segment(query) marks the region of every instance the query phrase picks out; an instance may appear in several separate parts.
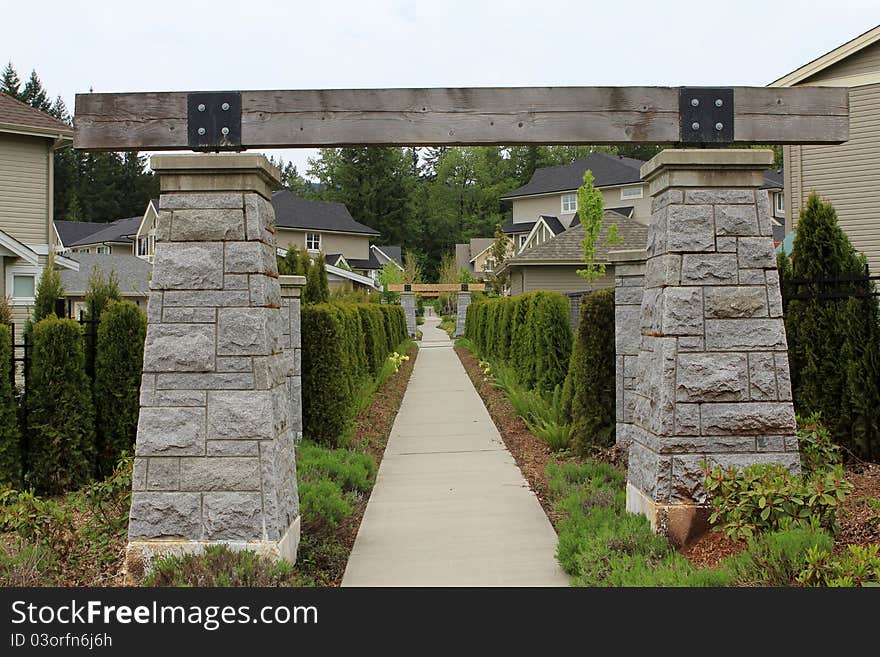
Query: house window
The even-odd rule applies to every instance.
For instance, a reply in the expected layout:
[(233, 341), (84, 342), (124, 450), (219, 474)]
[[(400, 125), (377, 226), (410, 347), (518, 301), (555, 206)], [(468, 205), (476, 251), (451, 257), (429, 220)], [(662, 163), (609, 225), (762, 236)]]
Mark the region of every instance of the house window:
[(35, 295), (35, 275), (15, 274), (13, 277), (13, 299), (18, 300), (27, 300), (34, 299)]
[(138, 239), (137, 244), (137, 256), (148, 256), (150, 253), (150, 237), (143, 237)]
[(573, 213), (577, 211), (577, 193), (571, 193), (569, 194), (563, 194), (561, 198), (562, 207), (561, 208), (561, 212), (564, 214), (569, 213)]
[(525, 245), (528, 235), (529, 234), (520, 234), (522, 235), (518, 235), (517, 240), (518, 250), (522, 250)]
[(640, 185), (636, 186), (632, 186), (626, 187), (621, 188), (620, 196), (621, 200), (638, 199), (643, 198), (643, 187)]
[(495, 259), (493, 258), (487, 258), (485, 262), (484, 269), (485, 271), (490, 272), (494, 271), (495, 265)]
[(785, 210), (784, 195), (782, 192), (774, 193), (774, 202), (775, 212), (779, 214), (784, 214)]
[(306, 233), (306, 246), (307, 250), (312, 251), (319, 251), (321, 247), (321, 235), (318, 233)]
[(111, 253), (111, 248), (108, 246), (99, 246), (95, 249), (97, 254), (102, 254), (107, 255)]

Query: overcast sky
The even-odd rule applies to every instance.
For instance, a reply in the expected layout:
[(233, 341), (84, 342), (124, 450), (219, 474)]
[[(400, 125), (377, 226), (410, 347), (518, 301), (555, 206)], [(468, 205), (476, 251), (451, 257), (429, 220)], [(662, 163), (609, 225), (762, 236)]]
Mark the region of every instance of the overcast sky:
[[(453, 86), (706, 85), (764, 85), (879, 24), (879, 0), (749, 0), (677, 1), (446, 0), (413, 2), (380, 0), (287, 2), (213, 0), (193, 3), (182, 0), (42, 2), (2, 2), (0, 57), (13, 62), (23, 80), (34, 67), (52, 95), (61, 94), (72, 111), (75, 93), (132, 91)], [(304, 171), (309, 149), (280, 152)]]

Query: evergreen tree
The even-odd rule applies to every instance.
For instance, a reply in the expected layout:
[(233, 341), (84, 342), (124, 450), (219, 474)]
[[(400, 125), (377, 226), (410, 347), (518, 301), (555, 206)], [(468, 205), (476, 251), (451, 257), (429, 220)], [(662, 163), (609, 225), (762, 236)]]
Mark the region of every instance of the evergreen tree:
[(880, 407), (880, 352), (878, 346), (880, 329), (877, 298), (869, 295), (874, 289), (872, 282), (864, 280), (867, 269), (863, 255), (857, 253), (838, 223), (835, 208), (812, 193), (801, 211), (792, 253), (790, 270), (786, 262), (780, 269), (782, 288), (786, 296), (809, 295), (808, 300), (792, 299), (786, 303), (785, 322), (788, 341), (792, 388), (796, 411), (804, 416), (819, 410), (836, 441), (861, 456), (875, 456), (880, 453), (880, 422), (876, 409)]
[(311, 304), (326, 303), (329, 299), (329, 288), (325, 265), (325, 261), (323, 253), (317, 255), (308, 270), (307, 281), (302, 293), (302, 304)]
[(32, 363), (29, 379), (27, 429), (29, 437), (27, 462), (29, 470), (28, 481), (39, 493), (59, 494), (87, 483), (92, 475), (95, 452), (94, 437), (94, 412), (89, 382), (84, 369), (83, 339), (79, 324), (75, 320), (60, 319), (50, 316), (34, 325)]
[(138, 419), (139, 397), (146, 326), (146, 317), (136, 304), (126, 301), (110, 303), (101, 316), (98, 333), (94, 391), (96, 410), (96, 435), (98, 476), (104, 477), (112, 472), (123, 451), (131, 451), (134, 444)]
[(21, 444), (17, 413), (17, 406), (14, 399), (11, 376), (12, 338), (10, 328), (5, 324), (0, 324), (0, 485), (4, 484), (17, 488), (21, 487), (22, 477)]
[(0, 80), (0, 91), (9, 95), (17, 99), (21, 100), (21, 81), (11, 61), (7, 63)]
[(47, 94), (35, 70), (32, 70), (31, 74), (22, 91), (20, 100), (43, 112), (50, 112), (52, 105), (48, 98)]
[(35, 303), (32, 315), (32, 321), (35, 323), (51, 315), (55, 315), (55, 308), (56, 300), (64, 297), (64, 290), (60, 276), (54, 265), (54, 255), (50, 253), (49, 259), (37, 285), (35, 296)]

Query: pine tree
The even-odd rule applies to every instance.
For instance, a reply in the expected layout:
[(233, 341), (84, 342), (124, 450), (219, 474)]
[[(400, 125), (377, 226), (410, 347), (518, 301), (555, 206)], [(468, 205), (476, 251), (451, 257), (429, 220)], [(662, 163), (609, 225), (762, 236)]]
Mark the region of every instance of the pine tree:
[(62, 97), (58, 95), (48, 112), (54, 117), (66, 123), (71, 124), (72, 120), (66, 105)]
[(64, 290), (60, 276), (54, 265), (54, 255), (50, 252), (49, 259), (37, 285), (35, 296), (35, 303), (32, 318), (33, 324), (55, 313), (56, 300), (64, 297)]
[(864, 256), (857, 253), (838, 223), (835, 208), (812, 193), (801, 211), (792, 253), (790, 270), (786, 262), (780, 269), (782, 288), (786, 296), (810, 295), (806, 300), (792, 299), (786, 303), (785, 318), (793, 394), (796, 412), (806, 415), (819, 410), (836, 441), (861, 456), (875, 456), (880, 453), (880, 424), (876, 410), (880, 405), (880, 393), (877, 382), (880, 378), (880, 317), (877, 299), (868, 295), (874, 290), (873, 284), (863, 279), (867, 271)]
[(112, 472), (123, 451), (131, 451), (134, 444), (138, 419), (139, 395), (146, 328), (146, 317), (136, 304), (125, 301), (114, 301), (108, 306), (101, 316), (97, 337), (97, 355), (95, 371), (94, 396), (96, 408), (96, 428), (97, 466), (99, 476), (106, 476)]
[(327, 278), (323, 253), (317, 255), (308, 270), (307, 281), (302, 293), (302, 303), (307, 304), (313, 304), (324, 303), (329, 300), (329, 287)]
[(52, 316), (34, 324), (32, 363), (29, 378), (27, 428), (29, 438), (27, 463), (29, 468), (28, 481), (40, 493), (59, 494), (87, 483), (92, 475), (95, 451), (94, 438), (94, 411), (89, 382), (84, 369), (83, 337), (79, 324), (75, 320), (59, 319)]
[(21, 488), (22, 478), (21, 444), (17, 413), (17, 406), (14, 399), (11, 372), (12, 341), (10, 328), (5, 324), (0, 324), (0, 485), (6, 484), (16, 488)]
[(11, 61), (7, 63), (2, 75), (2, 80), (0, 80), (0, 91), (9, 95), (17, 99), (21, 100), (21, 81)]
[(49, 100), (46, 92), (35, 70), (32, 70), (31, 74), (23, 89), (20, 99), (24, 102), (41, 111), (45, 112), (49, 112), (52, 106)]

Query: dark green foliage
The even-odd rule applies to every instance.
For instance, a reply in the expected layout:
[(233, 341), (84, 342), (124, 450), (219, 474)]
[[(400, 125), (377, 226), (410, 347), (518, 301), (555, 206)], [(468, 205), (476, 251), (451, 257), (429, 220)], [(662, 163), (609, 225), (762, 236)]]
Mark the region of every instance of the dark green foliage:
[(376, 464), (372, 457), (344, 449), (327, 449), (304, 441), (297, 453), (297, 462), (300, 502), (303, 526), (309, 529), (310, 533), (323, 533), (332, 528), (353, 513), (352, 504), (356, 493), (369, 491), (375, 482)]
[(54, 267), (54, 262), (50, 262), (44, 270), (36, 287), (34, 308), (31, 319), (34, 324), (45, 318), (55, 314), (55, 304), (57, 299), (64, 297), (64, 289), (58, 272)]
[(329, 301), (329, 289), (328, 282), (323, 254), (318, 254), (308, 268), (307, 281), (302, 293), (302, 300), (303, 304), (312, 304), (325, 303)]
[(10, 328), (4, 324), (0, 324), (0, 485), (7, 484), (15, 488), (20, 487), (22, 478), (21, 441), (17, 415), (17, 406), (14, 399), (11, 377), (11, 359), (12, 345)]
[(840, 504), (852, 489), (852, 485), (844, 479), (842, 467), (838, 466), (831, 470), (816, 472), (806, 478), (793, 474), (780, 464), (755, 464), (742, 469), (717, 467), (706, 473), (705, 489), (711, 495), (712, 513), (709, 520), (732, 537), (751, 537), (757, 532), (773, 531), (801, 525), (816, 529), (821, 528), (834, 533), (837, 529), (836, 516)]
[(29, 484), (40, 492), (60, 493), (86, 483), (92, 475), (95, 457), (94, 414), (89, 381), (84, 368), (83, 338), (79, 324), (73, 320), (61, 320), (51, 316), (34, 325), (32, 359), (27, 399), (28, 415), (29, 452), (27, 456)]
[(593, 446), (607, 446), (614, 443), (615, 431), (615, 311), (613, 290), (599, 290), (583, 298), (580, 307), (580, 317), (564, 391), (564, 406), (570, 404), (570, 415), (573, 426), (572, 440), (574, 449), (580, 453), (586, 453)]
[(840, 447), (834, 443), (827, 428), (821, 422), (820, 413), (815, 413), (806, 418), (797, 417), (797, 431), (799, 452), (803, 474), (807, 475), (832, 469), (836, 465), (842, 461)]
[(108, 277), (96, 266), (90, 276), (84, 300), (87, 308), (85, 319), (98, 319), (111, 301), (121, 301), (118, 278), (112, 270)]
[(465, 335), (476, 347), (481, 357), (506, 362), (516, 369), (519, 380), (525, 388), (550, 393), (564, 382), (571, 351), (571, 334), (567, 299), (559, 293), (540, 291), (515, 297), (505, 297), (476, 302), (469, 305), (465, 325)]
[(112, 471), (124, 451), (131, 452), (135, 440), (139, 406), (139, 396), (146, 329), (146, 317), (136, 304), (125, 301), (111, 303), (101, 315), (97, 335), (97, 351), (94, 393), (96, 412), (96, 433), (97, 467), (99, 476), (105, 476)]
[(249, 550), (233, 551), (228, 545), (210, 545), (205, 548), (204, 554), (191, 554), (167, 556), (156, 560), (151, 571), (142, 584), (146, 587), (266, 587), (298, 586), (299, 582), (294, 574), (294, 567), (285, 560), (275, 561)]
[(783, 290), (786, 295), (861, 294), (861, 298), (845, 297), (830, 299), (813, 298), (805, 300), (792, 299), (786, 303), (785, 317), (795, 410), (802, 415), (820, 411), (835, 441), (859, 456), (872, 458), (880, 454), (880, 356), (880, 317), (877, 298), (863, 296), (875, 289), (871, 282), (795, 283), (791, 281), (834, 280), (863, 277), (867, 271), (864, 257), (856, 252), (838, 223), (834, 208), (814, 194), (810, 195), (801, 213), (791, 259), (791, 266), (781, 260), (780, 272)]
[(364, 384), (379, 373), (389, 353), (406, 340), (405, 319), (402, 307), (371, 304), (340, 303), (304, 305), (302, 309), (302, 385), (304, 434), (310, 439), (323, 444), (334, 446), (343, 443), (357, 411), (359, 393)]
[(301, 251), (294, 245), (290, 245), (284, 257), (277, 256), (279, 274), (284, 275), (296, 275), (307, 276), (311, 264), (311, 260), (305, 250)]
[(747, 586), (782, 587), (796, 585), (797, 580), (807, 563), (809, 550), (830, 550), (833, 545), (833, 538), (824, 531), (800, 527), (760, 534), (749, 539), (748, 549), (739, 554), (724, 561), (723, 567), (729, 571), (736, 585)]

